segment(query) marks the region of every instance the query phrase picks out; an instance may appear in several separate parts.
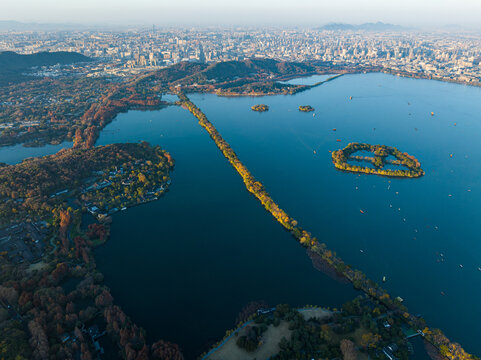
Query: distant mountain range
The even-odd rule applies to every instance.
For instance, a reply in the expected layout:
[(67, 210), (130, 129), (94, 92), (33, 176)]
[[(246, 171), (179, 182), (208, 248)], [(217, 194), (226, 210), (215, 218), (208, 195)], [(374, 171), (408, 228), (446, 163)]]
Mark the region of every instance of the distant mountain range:
[(360, 30), (369, 31), (397, 31), (404, 30), (408, 29), (399, 25), (395, 25), (381, 22), (377, 22), (375, 23), (366, 23), (358, 25), (349, 24), (341, 23), (330, 23), (325, 25), (318, 28), (320, 30), (343, 31), (349, 31), (347, 30), (354, 31)]

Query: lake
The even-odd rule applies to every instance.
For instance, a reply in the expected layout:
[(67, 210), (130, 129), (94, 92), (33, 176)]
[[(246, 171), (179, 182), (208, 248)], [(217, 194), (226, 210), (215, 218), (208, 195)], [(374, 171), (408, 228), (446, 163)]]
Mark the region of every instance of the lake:
[(134, 111), (119, 115), (101, 134), (97, 145), (119, 142), (146, 140), (153, 144), (158, 144), (171, 153), (176, 162), (169, 191), (159, 200), (114, 215), (110, 238), (106, 245), (96, 249), (97, 267), (103, 274), (115, 300), (136, 323), (147, 330), (148, 340), (152, 342), (161, 338), (178, 343), (188, 359), (194, 358), (224, 336), (226, 330), (234, 327), (237, 315), (248, 302), (262, 300), (272, 305), (287, 303), (297, 306), (312, 304), (336, 307), (358, 295), (350, 285), (340, 284), (314, 269), (305, 251), (246, 190), (240, 177), (225, 159), (207, 134), (189, 112), (179, 107), (169, 107), (159, 111), (145, 112)]
[(55, 145), (49, 144), (39, 147), (25, 147), (21, 144), (10, 146), (0, 147), (0, 162), (8, 164), (16, 164), (27, 158), (34, 157), (38, 157), (55, 154), (60, 150), (64, 148), (72, 147), (73, 143), (71, 142), (65, 142)]
[(325, 74), (323, 75), (316, 75), (305, 77), (292, 79), (287, 81), (282, 81), (281, 83), (285, 84), (296, 85), (313, 85), (319, 82), (328, 80), (330, 78), (336, 75), (337, 74)]
[[(430, 326), (441, 328), (449, 338), (462, 344), (467, 351), (481, 354), (480, 298), (481, 294), (481, 243), (479, 234), (481, 194), (481, 89), (442, 82), (402, 78), (384, 74), (360, 74), (344, 76), (313, 89), (295, 95), (257, 98), (228, 98), (199, 94), (190, 97), (204, 112), (256, 178), (264, 184), (274, 200), (303, 226), (324, 242), (347, 262), (361, 270), (380, 284), (384, 275), (387, 281), (382, 285), (394, 296), (401, 296), (412, 313), (423, 315)], [(334, 169), (329, 152), (346, 146), (350, 141), (394, 146), (418, 158), (427, 174), (419, 179), (396, 179), (340, 172)], [(271, 109), (265, 113), (252, 112), (249, 107), (259, 103), (266, 103)], [(310, 105), (315, 108), (315, 114), (298, 112), (298, 105)]]

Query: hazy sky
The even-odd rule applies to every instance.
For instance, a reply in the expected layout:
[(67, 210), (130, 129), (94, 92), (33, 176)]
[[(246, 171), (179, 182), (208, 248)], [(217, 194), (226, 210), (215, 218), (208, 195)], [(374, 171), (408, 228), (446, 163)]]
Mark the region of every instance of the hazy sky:
[(328, 22), (345, 22), (356, 23), (380, 21), (405, 25), (426, 26), (452, 24), (472, 26), (481, 26), (481, 0), (289, 0), (126, 0), (0, 0), (0, 20), (9, 20), (48, 22), (60, 22), (122, 24), (191, 25), (243, 25), (247, 24), (258, 25), (262, 24), (269, 25), (279, 24), (302, 25), (324, 24)]

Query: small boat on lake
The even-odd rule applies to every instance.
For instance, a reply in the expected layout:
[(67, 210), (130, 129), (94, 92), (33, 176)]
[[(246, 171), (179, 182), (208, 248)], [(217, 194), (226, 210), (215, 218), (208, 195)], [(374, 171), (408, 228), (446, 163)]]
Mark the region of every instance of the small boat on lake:
[(386, 276), (383, 276), (382, 281), (385, 282), (386, 282)]

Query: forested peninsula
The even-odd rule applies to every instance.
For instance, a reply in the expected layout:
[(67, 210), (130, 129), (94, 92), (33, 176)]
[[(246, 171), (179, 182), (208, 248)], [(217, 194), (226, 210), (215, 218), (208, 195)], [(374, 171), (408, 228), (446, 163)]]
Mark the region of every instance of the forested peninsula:
[[(97, 340), (101, 335), (109, 334), (101, 340), (103, 344), (111, 344), (111, 355), (127, 359), (183, 359), (178, 345), (161, 340), (151, 345), (147, 344), (144, 331), (132, 322), (122, 309), (114, 304), (109, 288), (103, 284), (103, 276), (97, 271), (93, 249), (108, 239), (110, 214), (157, 198), (167, 191), (174, 162), (170, 154), (160, 148), (144, 142), (115, 144), (90, 148), (67, 148), (54, 155), (24, 160), (20, 164), (0, 166), (0, 215), (1, 220), (0, 245), (0, 359), (68, 359), (73, 358), (92, 359), (101, 348)], [(85, 225), (83, 215), (87, 210), (101, 221)]]

